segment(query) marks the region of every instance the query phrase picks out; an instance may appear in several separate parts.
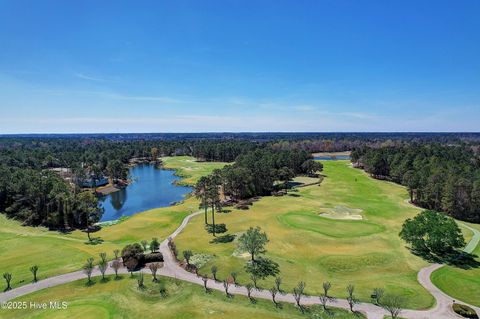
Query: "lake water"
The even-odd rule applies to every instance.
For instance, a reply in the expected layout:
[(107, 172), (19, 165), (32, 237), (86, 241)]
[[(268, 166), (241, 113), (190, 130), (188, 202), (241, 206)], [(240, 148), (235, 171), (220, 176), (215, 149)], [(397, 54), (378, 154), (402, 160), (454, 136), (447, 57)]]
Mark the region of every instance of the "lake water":
[(101, 221), (108, 221), (115, 220), (123, 216), (128, 216), (154, 208), (169, 206), (173, 203), (182, 200), (186, 194), (190, 193), (192, 189), (188, 187), (174, 185), (174, 182), (179, 179), (172, 170), (165, 170), (158, 168), (152, 164), (142, 164), (130, 168), (130, 176), (132, 183), (125, 188), (101, 198), (100, 201), (105, 210), (103, 215)]
[(339, 155), (334, 157), (328, 156), (318, 156), (314, 157), (314, 160), (349, 160), (351, 159), (349, 155)]

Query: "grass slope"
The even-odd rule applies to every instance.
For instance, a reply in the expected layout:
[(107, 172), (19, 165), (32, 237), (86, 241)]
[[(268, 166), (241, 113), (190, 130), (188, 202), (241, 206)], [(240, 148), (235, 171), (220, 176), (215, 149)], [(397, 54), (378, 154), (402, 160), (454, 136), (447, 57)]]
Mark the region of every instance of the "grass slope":
[[(431, 280), (436, 286), (449, 295), (457, 299), (471, 304), (480, 307), (480, 268), (464, 269), (450, 266), (446, 266), (432, 273)], [(480, 245), (477, 245), (476, 249), (472, 253), (477, 256), (476, 260), (480, 262)], [(480, 230), (480, 225), (476, 224), (468, 224), (472, 227)]]
[[(79, 270), (89, 256), (98, 259), (99, 252), (106, 252), (112, 258), (114, 249), (120, 249), (129, 243), (138, 242), (144, 239), (149, 241), (153, 236), (163, 240), (176, 229), (185, 216), (198, 209), (198, 202), (193, 198), (189, 198), (179, 205), (155, 209), (135, 215), (118, 224), (106, 227), (95, 233), (91, 236), (101, 238), (103, 243), (96, 245), (86, 244), (87, 240), (86, 234), (78, 230), (68, 234), (50, 231), (42, 227), (24, 227), (17, 221), (7, 219), (4, 215), (0, 214), (0, 273), (9, 272), (13, 274), (12, 283), (14, 287), (27, 283), (31, 280), (30, 267), (35, 264), (39, 266), (39, 277), (43, 278), (58, 274)], [(214, 166), (209, 163), (197, 163), (191, 158), (183, 157), (173, 162), (177, 163), (188, 162), (190, 168), (188, 178), (192, 181), (198, 179), (201, 175), (210, 173), (213, 169), (222, 165), (217, 162)]]
[[(324, 161), (324, 173), (326, 177), (320, 186), (316, 185), (302, 188), (288, 196), (280, 197), (264, 197), (246, 211), (233, 210), (229, 213), (216, 214), (216, 223), (226, 223), (229, 234), (239, 234), (251, 226), (261, 226), (267, 233), (270, 239), (267, 249), (267, 256), (280, 264), (281, 276), (287, 289), (291, 290), (300, 279), (307, 283), (307, 292), (311, 294), (320, 294), (322, 282), (327, 280), (333, 283), (332, 292), (339, 297), (345, 297), (345, 287), (350, 283), (355, 284), (358, 296), (364, 301), (369, 301), (371, 292), (376, 287), (385, 287), (388, 291), (400, 293), (408, 297), (408, 308), (427, 308), (433, 305), (434, 301), (431, 295), (419, 285), (416, 279), (418, 270), (427, 264), (407, 250), (398, 235), (404, 220), (417, 214), (419, 210), (406, 202), (408, 195), (404, 188), (392, 183), (371, 179), (362, 171), (351, 168), (347, 161)], [(190, 249), (197, 253), (206, 253), (215, 257), (201, 269), (200, 273), (209, 273), (212, 265), (217, 265), (219, 278), (225, 278), (233, 271), (239, 273), (240, 282), (246, 283), (250, 280), (243, 268), (246, 261), (244, 256), (235, 251), (237, 243), (209, 244), (212, 237), (204, 231), (203, 216), (195, 217), (184, 231), (177, 237), (176, 242), (179, 251)], [(359, 221), (334, 220), (317, 216), (325, 208), (333, 208), (339, 205), (362, 210), (363, 220)], [(273, 284), (273, 278), (265, 282), (260, 285), (269, 289)]]
[[(228, 298), (220, 292), (212, 292), (206, 295), (201, 286), (165, 278), (160, 278), (161, 283), (166, 286), (168, 296), (161, 298), (159, 291), (159, 283), (152, 283), (150, 275), (145, 277), (145, 289), (139, 290), (135, 279), (125, 276), (120, 280), (114, 280), (110, 277), (108, 282), (100, 284), (98, 277), (94, 286), (87, 287), (84, 280), (77, 281), (72, 283), (43, 290), (15, 300), (40, 303), (53, 301), (68, 302), (67, 310), (0, 310), (0, 318), (33, 318), (37, 319), (46, 318), (93, 318), (97, 319), (110, 318), (207, 318), (211, 319), (220, 318), (307, 318), (314, 317), (314, 313), (322, 313), (319, 306), (313, 306), (307, 316), (303, 315), (290, 304), (282, 304), (282, 309), (276, 308), (269, 300), (258, 300), (254, 305), (246, 297), (240, 296)], [(362, 318), (352, 315), (343, 310), (335, 309), (331, 318), (345, 319)]]
[(196, 162), (194, 158), (187, 156), (177, 156), (173, 157), (163, 157), (162, 160), (165, 168), (170, 169), (176, 169), (176, 175), (183, 178), (177, 183), (180, 185), (189, 186), (193, 186), (201, 176), (209, 175), (214, 169), (218, 169), (223, 167), (227, 163), (217, 162)]

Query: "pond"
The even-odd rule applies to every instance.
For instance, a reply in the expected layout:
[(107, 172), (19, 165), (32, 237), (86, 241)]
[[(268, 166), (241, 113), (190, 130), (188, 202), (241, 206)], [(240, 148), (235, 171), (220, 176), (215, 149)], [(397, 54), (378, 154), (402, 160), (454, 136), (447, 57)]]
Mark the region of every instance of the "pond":
[(174, 175), (175, 171), (161, 169), (152, 164), (142, 164), (134, 166), (130, 170), (130, 176), (132, 183), (125, 188), (105, 196), (100, 199), (100, 204), (105, 209), (101, 221), (110, 221), (115, 220), (123, 216), (130, 216), (150, 209), (169, 206), (176, 202), (181, 201), (185, 195), (191, 192), (193, 188), (175, 185), (174, 182), (180, 178)]

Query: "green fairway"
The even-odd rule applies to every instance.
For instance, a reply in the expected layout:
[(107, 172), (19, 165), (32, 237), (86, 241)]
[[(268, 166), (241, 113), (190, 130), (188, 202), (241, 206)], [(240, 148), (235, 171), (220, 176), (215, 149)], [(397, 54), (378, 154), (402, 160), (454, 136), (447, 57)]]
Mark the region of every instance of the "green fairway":
[[(89, 256), (98, 259), (99, 252), (106, 252), (111, 259), (114, 249), (121, 249), (127, 244), (156, 237), (162, 240), (172, 233), (180, 224), (184, 217), (194, 211), (198, 210), (198, 203), (195, 198), (189, 198), (179, 205), (155, 209), (135, 215), (118, 224), (103, 228), (98, 232), (92, 234), (93, 237), (97, 237), (103, 240), (102, 244), (92, 245), (87, 244), (87, 235), (79, 230), (66, 234), (48, 230), (42, 227), (24, 227), (17, 221), (7, 219), (4, 215), (0, 213), (0, 240), (2, 244), (0, 248), (0, 273), (11, 272), (13, 276), (12, 285), (15, 287), (30, 282), (31, 278), (30, 267), (35, 264), (39, 266), (39, 277), (43, 278), (58, 274), (79, 270)], [(192, 160), (193, 158), (183, 157), (175, 163), (188, 162), (191, 168), (188, 175), (190, 180), (196, 180), (203, 174), (208, 174), (215, 168), (224, 164), (199, 163)]]
[[(355, 285), (358, 296), (364, 301), (369, 301), (372, 289), (376, 287), (384, 287), (387, 291), (400, 293), (408, 297), (408, 308), (427, 308), (433, 305), (434, 299), (416, 280), (418, 270), (428, 264), (409, 252), (398, 236), (403, 220), (416, 214), (421, 210), (405, 202), (408, 197), (405, 188), (396, 184), (372, 179), (361, 170), (353, 169), (347, 161), (324, 161), (325, 178), (320, 186), (316, 185), (300, 188), (283, 197), (265, 197), (245, 211), (233, 209), (230, 213), (216, 214), (216, 223), (226, 223), (229, 234), (239, 234), (251, 226), (261, 226), (268, 234), (270, 241), (267, 247), (267, 256), (280, 264), (281, 274), (286, 289), (291, 290), (298, 281), (303, 280), (307, 283), (307, 291), (311, 294), (320, 294), (323, 281), (331, 281), (333, 286), (332, 291), (337, 297), (345, 297), (345, 287), (350, 283)], [(249, 277), (243, 269), (247, 256), (236, 251), (236, 243), (210, 244), (212, 237), (204, 230), (203, 216), (197, 216), (177, 238), (176, 243), (179, 251), (190, 249), (195, 253), (205, 253), (213, 257), (199, 272), (208, 274), (212, 265), (217, 265), (219, 278), (225, 278), (233, 271), (237, 272), (241, 283), (248, 283)], [(327, 209), (337, 210), (340, 206), (346, 211), (360, 212), (362, 220), (337, 220), (318, 216)], [(274, 280), (270, 279), (259, 284), (267, 289), (273, 285)]]
[(319, 218), (318, 213), (298, 212), (292, 212), (277, 217), (278, 220), (285, 225), (290, 227), (308, 230), (322, 234), (331, 237), (340, 238), (357, 237), (366, 236), (384, 231), (384, 227), (382, 225), (361, 221), (348, 221), (328, 219), (324, 217)]
[[(307, 316), (303, 315), (292, 304), (282, 304), (282, 308), (276, 308), (270, 300), (259, 300), (255, 303), (251, 303), (246, 297), (238, 296), (227, 298), (223, 293), (215, 291), (206, 294), (201, 286), (161, 277), (160, 281), (167, 291), (167, 297), (162, 297), (159, 291), (160, 284), (151, 282), (151, 276), (145, 276), (145, 288), (139, 291), (136, 280), (125, 274), (121, 280), (114, 280), (110, 276), (108, 282), (104, 283), (99, 282), (99, 278), (95, 278), (96, 283), (88, 288), (85, 284), (86, 280), (82, 280), (44, 290), (16, 299), (18, 301), (34, 302), (38, 303), (54, 301), (67, 302), (69, 306), (64, 310), (0, 310), (0, 318), (49, 318), (93, 318), (97, 319), (110, 318), (240, 318), (316, 318), (314, 314), (322, 314), (321, 306), (310, 307)], [(345, 310), (333, 309), (332, 318), (344, 319), (363, 318), (347, 313)]]
[[(471, 269), (463, 269), (450, 266), (446, 266), (432, 273), (431, 280), (436, 286), (449, 295), (457, 299), (471, 304), (480, 307), (480, 267)], [(477, 256), (476, 260), (480, 263), (480, 246), (479, 244), (473, 252), (473, 254)], [(468, 225), (479, 230), (480, 230), (480, 225), (472, 224)]]
[(176, 156), (174, 157), (163, 157), (162, 160), (165, 168), (172, 169), (176, 169), (176, 175), (182, 177), (182, 180), (177, 183), (181, 185), (193, 186), (201, 176), (209, 175), (214, 169), (219, 169), (223, 167), (227, 163), (215, 162), (197, 162), (194, 158), (187, 156)]

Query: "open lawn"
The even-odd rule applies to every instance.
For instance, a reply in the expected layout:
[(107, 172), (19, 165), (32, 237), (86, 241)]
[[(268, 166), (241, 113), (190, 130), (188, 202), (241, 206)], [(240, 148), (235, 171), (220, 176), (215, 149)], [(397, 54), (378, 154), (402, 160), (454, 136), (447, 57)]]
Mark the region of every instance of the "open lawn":
[[(153, 283), (150, 276), (145, 276), (145, 289), (139, 290), (135, 279), (125, 275), (119, 281), (108, 276), (109, 282), (101, 283), (99, 278), (95, 278), (96, 283), (88, 288), (85, 284), (86, 279), (40, 291), (20, 298), (14, 301), (38, 302), (63, 301), (68, 302), (68, 309), (62, 310), (0, 310), (0, 318), (49, 318), (93, 318), (97, 319), (110, 318), (206, 318), (210, 319), (223, 318), (318, 318), (322, 311), (320, 306), (312, 306), (307, 314), (303, 316), (292, 304), (282, 304), (282, 309), (276, 308), (271, 301), (258, 299), (256, 303), (251, 303), (246, 297), (238, 296), (227, 298), (223, 293), (215, 291), (206, 294), (201, 286), (187, 283), (168, 278), (160, 277), (160, 283)], [(344, 319), (363, 318), (350, 314), (343, 310), (335, 309), (332, 313), (332, 318)], [(167, 296), (163, 297), (159, 294), (161, 284), (167, 289)]]
[(176, 175), (182, 177), (182, 180), (178, 181), (179, 185), (189, 186), (193, 186), (201, 176), (209, 175), (214, 169), (220, 169), (228, 163), (214, 162), (197, 162), (193, 157), (185, 156), (177, 156), (175, 157), (163, 157), (162, 160), (165, 168), (170, 169), (176, 169)]
[[(113, 259), (113, 249), (121, 249), (127, 244), (156, 237), (162, 240), (172, 233), (180, 224), (184, 217), (194, 211), (198, 210), (198, 203), (195, 198), (188, 198), (181, 204), (174, 206), (155, 209), (135, 215), (118, 224), (102, 228), (99, 232), (93, 233), (92, 237), (102, 238), (102, 243), (95, 245), (87, 244), (87, 235), (79, 230), (68, 234), (50, 231), (42, 227), (23, 227), (19, 222), (7, 219), (4, 215), (0, 214), (0, 273), (9, 272), (13, 274), (12, 283), (14, 287), (27, 283), (31, 280), (30, 267), (35, 264), (39, 266), (39, 277), (43, 278), (58, 274), (79, 270), (89, 256), (98, 259), (99, 252), (105, 252)], [(190, 167), (195, 168), (189, 171), (189, 179), (196, 180), (203, 174), (207, 174), (223, 164), (200, 163), (194, 162), (192, 158), (183, 157), (177, 163), (191, 161)]]
[[(307, 292), (311, 294), (320, 294), (323, 280), (332, 282), (332, 292), (339, 297), (346, 297), (345, 287), (350, 283), (355, 284), (358, 297), (364, 301), (369, 301), (372, 290), (376, 287), (384, 287), (387, 291), (400, 293), (408, 297), (408, 308), (427, 308), (433, 305), (434, 301), (432, 297), (416, 280), (418, 270), (428, 264), (410, 253), (398, 236), (403, 220), (416, 214), (421, 210), (407, 203), (408, 194), (404, 188), (396, 184), (372, 179), (361, 170), (353, 169), (347, 161), (324, 161), (325, 178), (320, 186), (316, 185), (301, 188), (282, 197), (265, 197), (254, 203), (248, 211), (231, 209), (229, 213), (216, 214), (216, 223), (226, 223), (229, 234), (240, 234), (250, 226), (260, 226), (268, 234), (270, 241), (267, 247), (267, 256), (280, 264), (281, 274), (286, 289), (291, 290), (298, 281), (303, 280), (307, 283)], [(212, 265), (217, 265), (219, 278), (226, 278), (233, 270), (239, 274), (239, 281), (245, 284), (250, 280), (243, 268), (248, 257), (236, 250), (236, 242), (211, 244), (212, 236), (204, 230), (203, 215), (194, 218), (184, 231), (177, 237), (176, 242), (179, 251), (190, 249), (195, 253), (205, 253), (214, 257), (199, 271), (208, 274)], [(336, 220), (319, 216), (327, 208), (333, 209), (340, 206), (355, 209), (363, 216), (363, 220)], [(266, 289), (273, 286), (273, 278), (259, 284)]]
[[(480, 267), (469, 269), (463, 269), (451, 266), (446, 266), (432, 273), (431, 280), (436, 286), (449, 295), (460, 300), (480, 307)], [(476, 260), (480, 263), (480, 246), (479, 244), (473, 252), (473, 254), (477, 256)], [(480, 230), (480, 225), (476, 224), (468, 224), (472, 227)]]

